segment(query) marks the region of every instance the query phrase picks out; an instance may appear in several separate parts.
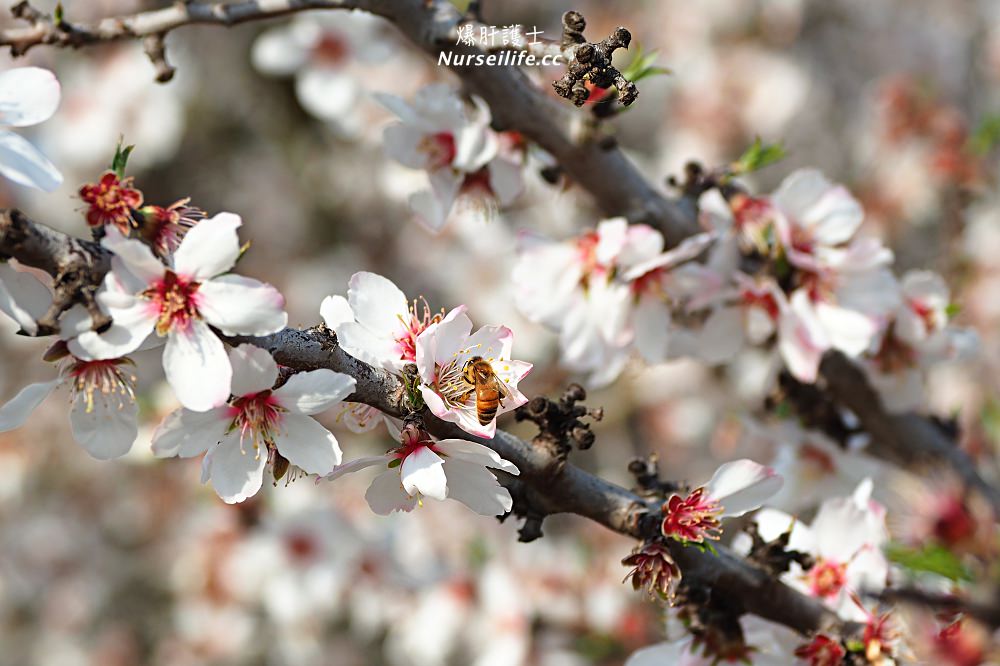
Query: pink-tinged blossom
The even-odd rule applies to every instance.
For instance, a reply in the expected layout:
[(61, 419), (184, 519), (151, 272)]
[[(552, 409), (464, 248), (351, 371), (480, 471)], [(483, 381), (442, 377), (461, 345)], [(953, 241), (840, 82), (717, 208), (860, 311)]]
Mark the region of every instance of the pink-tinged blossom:
[(423, 431), (410, 424), (401, 432), (401, 446), (384, 455), (357, 459), (339, 467), (326, 477), (331, 480), (370, 466), (387, 466), (386, 470), (374, 479), (364, 496), (376, 514), (387, 515), (395, 511), (410, 511), (426, 497), (438, 500), (455, 499), (481, 515), (502, 515), (511, 509), (512, 499), (508, 491), (500, 485), (490, 469), (499, 469), (514, 475), (520, 474), (517, 467), (486, 446), (469, 441), (457, 439), (434, 440)]
[(391, 124), (384, 130), (384, 144), (387, 155), (407, 167), (427, 171), (429, 189), (416, 192), (410, 198), (410, 205), (419, 221), (431, 231), (437, 232), (444, 226), (456, 202), (463, 197), (479, 201), (479, 206), (510, 203), (522, 190), (520, 165), (517, 161), (516, 151), (489, 128), (491, 119), (489, 109), (481, 99), (474, 97), (472, 106), (466, 104), (454, 88), (444, 84), (433, 84), (421, 89), (410, 102), (389, 94), (377, 94), (376, 99), (399, 118), (400, 122)]
[(532, 370), (532, 364), (512, 359), (513, 332), (505, 326), (483, 326), (472, 334), (472, 322), (461, 308), (456, 308), (441, 321), (430, 326), (417, 337), (416, 362), (421, 381), (420, 392), (427, 406), (437, 417), (456, 424), (470, 434), (488, 439), (494, 436), (496, 429), (496, 417), (483, 426), (477, 415), (475, 388), (464, 376), (465, 366), (476, 356), (488, 362), (501, 386), (501, 396), (496, 416), (513, 410), (527, 402), (527, 398), (517, 389), (518, 382)]
[(96, 300), (114, 321), (106, 332), (87, 331), (70, 342), (70, 352), (82, 358), (117, 358), (138, 348), (153, 334), (167, 340), (162, 362), (167, 379), (182, 405), (194, 411), (204, 411), (224, 403), (230, 392), (231, 366), (223, 344), (210, 327), (214, 327), (226, 335), (267, 335), (281, 330), (287, 323), (283, 297), (273, 286), (249, 278), (227, 273), (241, 254), (237, 231), (241, 219), (232, 213), (221, 213), (192, 227), (185, 236), (168, 267), (158, 260), (147, 245), (124, 237), (111, 226), (102, 244), (116, 255)]
[(135, 399), (135, 377), (131, 374), (132, 361), (127, 358), (88, 361), (69, 356), (61, 364), (58, 377), (50, 381), (31, 384), (25, 387), (12, 399), (0, 408), (0, 433), (20, 428), (36, 408), (58, 387), (68, 385), (71, 399), (70, 418), (71, 431), (75, 440), (93, 457), (102, 460), (117, 458), (127, 453), (136, 439), (138, 431), (137, 419), (138, 409)]
[(555, 242), (523, 234), (513, 275), (517, 306), (528, 318), (558, 331), (562, 363), (574, 371), (588, 373), (590, 385), (598, 386), (612, 382), (620, 373), (634, 348), (649, 362), (659, 362), (666, 358), (672, 303), (671, 268), (701, 253), (713, 238), (710, 234), (699, 234), (666, 253), (662, 236), (648, 225), (629, 225), (623, 217), (602, 221), (595, 230), (566, 243)]
[[(764, 509), (755, 516), (760, 536), (771, 541), (790, 529), (789, 549), (805, 552), (813, 556), (815, 564), (805, 572), (796, 563), (783, 577), (786, 582), (807, 594), (822, 600), (848, 620), (864, 620), (865, 616), (852, 601), (851, 594), (880, 590), (885, 586), (889, 566), (881, 550), (888, 538), (885, 522), (885, 508), (871, 498), (872, 482), (868, 480), (862, 482), (851, 496), (834, 498), (823, 502), (812, 524), (807, 526), (788, 514), (772, 509)], [(746, 541), (740, 538), (736, 545), (746, 547)]]
[(662, 535), (684, 542), (703, 543), (706, 539), (717, 540), (722, 535), (721, 520), (728, 517), (737, 517), (754, 510), (781, 488), (782, 478), (772, 469), (748, 459), (744, 459), (722, 464), (707, 484), (696, 488), (686, 495), (675, 494), (668, 498), (661, 507), (663, 515), (661, 530)]
[(394, 54), (387, 24), (381, 18), (361, 12), (340, 12), (336, 15), (320, 13), (296, 16), (288, 24), (265, 31), (256, 40), (251, 51), (251, 61), (258, 71), (273, 76), (294, 76), (296, 96), (302, 107), (313, 116), (329, 123), (332, 128), (344, 136), (354, 136), (362, 129), (367, 111), (360, 102), (365, 95), (364, 67), (383, 62)]
[[(35, 67), (19, 67), (0, 73), (0, 127), (27, 127), (43, 122), (52, 116), (59, 104), (61, 93), (59, 82), (51, 71)], [(62, 182), (62, 176), (53, 164), (30, 143), (19, 135), (5, 129), (0, 129), (0, 174), (18, 184), (49, 191), (55, 190)]]
[(153, 434), (153, 451), (159, 457), (191, 457), (205, 454), (202, 466), (202, 482), (210, 481), (218, 494), (227, 503), (241, 502), (255, 494), (262, 485), (265, 467), (279, 456), (307, 474), (327, 475), (341, 462), (342, 454), (337, 438), (309, 416), (331, 409), (354, 391), (355, 381), (351, 376), (325, 369), (296, 373), (280, 387), (273, 388), (278, 376), (278, 366), (267, 351), (245, 344), (234, 348), (229, 355), (233, 370), (232, 397), (227, 404), (202, 412), (182, 408), (168, 415)]
[(325, 324), (337, 334), (338, 343), (347, 353), (371, 365), (384, 368), (395, 373), (400, 373), (405, 365), (416, 361), (416, 341), (419, 335), (430, 326), (440, 321), (443, 313), (433, 313), (424, 299), (409, 301), (393, 282), (375, 273), (357, 272), (350, 279), (347, 299), (338, 295), (325, 297), (320, 310)]

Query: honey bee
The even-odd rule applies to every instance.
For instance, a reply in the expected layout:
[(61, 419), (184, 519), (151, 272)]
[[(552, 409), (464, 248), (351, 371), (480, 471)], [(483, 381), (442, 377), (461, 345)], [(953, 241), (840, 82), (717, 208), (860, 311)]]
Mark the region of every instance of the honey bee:
[(466, 401), (474, 392), (475, 396), (477, 416), (480, 424), (485, 425), (491, 422), (496, 416), (499, 406), (503, 405), (502, 400), (509, 397), (509, 392), (505, 384), (496, 375), (490, 362), (476, 355), (468, 360), (463, 369), (463, 376), (466, 382), (474, 387), (465, 396)]

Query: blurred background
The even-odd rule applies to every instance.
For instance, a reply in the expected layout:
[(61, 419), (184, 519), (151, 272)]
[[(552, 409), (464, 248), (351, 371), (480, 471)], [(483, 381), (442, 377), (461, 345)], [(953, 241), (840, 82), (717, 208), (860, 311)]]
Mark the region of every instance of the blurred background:
[[(67, 394), (56, 392), (19, 431), (0, 434), (0, 641), (3, 664), (247, 664), (536, 665), (620, 664), (634, 648), (662, 639), (661, 611), (621, 582), (631, 541), (573, 516), (549, 518), (542, 540), (518, 544), (515, 525), (477, 516), (456, 503), (430, 503), (408, 515), (374, 516), (362, 498), (369, 479), (364, 473), (317, 487), (309, 479), (275, 484), (240, 506), (226, 506), (200, 481), (198, 460), (153, 459), (148, 437), (160, 418), (176, 407), (156, 361), (141, 363), (138, 376), (144, 429), (128, 457), (106, 464), (91, 459), (69, 437)], [(391, 117), (370, 98), (378, 90), (409, 97), (425, 83), (455, 80), (378, 21), (348, 49), (307, 51), (298, 70), (281, 76), (252, 57), (255, 40), (290, 23), (286, 20), (232, 28), (194, 27), (177, 30), (167, 38), (175, 79), (161, 86), (138, 43), (62, 52), (41, 46), (19, 61), (0, 56), (0, 67), (30, 64), (51, 68), (62, 82), (63, 99), (55, 117), (25, 133), (61, 170), (66, 183), (54, 194), (34, 193), (0, 180), (0, 202), (71, 234), (87, 234), (77, 190), (107, 169), (119, 137), (136, 146), (128, 168), (148, 201), (164, 205), (185, 197), (208, 212), (233, 211), (243, 216), (242, 239), (253, 241), (240, 272), (276, 284), (286, 296), (291, 326), (314, 325), (323, 296), (346, 292), (348, 277), (358, 269), (379, 272), (438, 309), (466, 303), (476, 324), (506, 324), (515, 330), (515, 357), (536, 363), (523, 392), (555, 396), (573, 377), (557, 366), (556, 336), (518, 315), (509, 278), (519, 228), (565, 239), (602, 218), (583, 192), (547, 184), (533, 168), (518, 202), (488, 219), (458, 219), (436, 238), (413, 222), (405, 200), (421, 176), (384, 157), (380, 130)], [(499, 27), (519, 23), (558, 40), (563, 11), (583, 11), (593, 40), (622, 25), (672, 73), (642, 81), (637, 104), (614, 120), (619, 144), (660, 185), (692, 158), (712, 167), (735, 160), (756, 137), (785, 144), (789, 157), (750, 179), (759, 192), (769, 191), (796, 166), (815, 166), (850, 188), (866, 207), (868, 230), (896, 250), (898, 271), (923, 266), (943, 273), (960, 308), (958, 322), (978, 328), (983, 342), (980, 363), (935, 367), (927, 398), (930, 410), (960, 419), (967, 449), (990, 454), (1000, 414), (996, 401), (1000, 294), (1000, 195), (995, 187), (995, 143), (1000, 134), (1000, 3), (990, 0), (663, 0), (652, 2), (485, 0), (485, 21)], [(702, 482), (721, 461), (744, 455), (796, 469), (807, 487), (810, 460), (829, 472), (822, 436), (760, 418), (774, 371), (765, 354), (749, 351), (722, 371), (689, 360), (630, 370), (611, 387), (590, 394), (587, 404), (605, 407), (596, 445), (573, 460), (617, 483), (629, 484), (628, 459), (655, 451), (670, 477)], [(39, 361), (47, 342), (18, 337), (6, 318), (0, 338), (0, 399), (8, 400), (26, 383), (52, 378), (56, 368)], [(392, 444), (384, 430), (352, 435), (330, 413), (319, 418), (338, 435), (347, 458), (382, 452)], [(67, 19), (83, 21), (170, 4), (124, 0), (64, 2)], [(301, 80), (309, 67), (337, 70), (341, 95), (324, 107)], [(832, 474), (845, 491), (878, 468), (855, 461)], [(332, 32), (352, 18), (337, 12), (298, 17)], [(531, 70), (546, 91), (560, 71)], [(785, 498), (790, 511), (805, 503), (804, 491)]]

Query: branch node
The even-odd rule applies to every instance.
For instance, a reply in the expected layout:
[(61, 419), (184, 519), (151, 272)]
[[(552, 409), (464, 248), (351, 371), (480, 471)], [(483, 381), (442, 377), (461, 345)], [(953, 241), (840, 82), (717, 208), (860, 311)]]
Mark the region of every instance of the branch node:
[(553, 87), (557, 94), (579, 107), (589, 100), (591, 92), (586, 82), (599, 89), (616, 88), (618, 98), (625, 107), (631, 105), (638, 96), (638, 87), (632, 82), (628, 81), (612, 63), (613, 52), (621, 48), (628, 49), (631, 39), (631, 33), (623, 27), (618, 27), (610, 36), (599, 42), (587, 42), (582, 33), (586, 25), (585, 19), (579, 12), (569, 11), (564, 14), (561, 45), (564, 50), (573, 49), (573, 53), (563, 77), (553, 82)]
[(177, 69), (168, 62), (166, 56), (165, 33), (156, 33), (146, 36), (143, 40), (143, 45), (144, 51), (150, 60), (156, 70), (155, 79), (158, 83), (165, 83), (171, 81)]

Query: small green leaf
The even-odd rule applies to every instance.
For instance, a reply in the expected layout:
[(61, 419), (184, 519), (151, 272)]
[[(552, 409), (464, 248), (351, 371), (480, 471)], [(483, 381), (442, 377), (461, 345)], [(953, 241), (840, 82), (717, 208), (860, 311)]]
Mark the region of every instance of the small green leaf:
[(624, 69), (621, 74), (629, 81), (634, 83), (646, 78), (653, 76), (672, 73), (668, 68), (655, 65), (655, 61), (658, 55), (656, 51), (651, 51), (647, 53), (643, 53), (641, 45), (636, 48), (636, 55)]
[(734, 174), (742, 174), (754, 172), (777, 162), (786, 157), (787, 153), (780, 143), (770, 144), (764, 144), (758, 136), (754, 142), (731, 167)]
[(972, 580), (971, 574), (954, 553), (937, 544), (927, 544), (920, 548), (913, 548), (892, 541), (886, 548), (886, 555), (888, 559), (911, 571), (933, 573), (955, 581), (968, 581)]
[(958, 315), (961, 310), (961, 306), (957, 303), (948, 303), (945, 308), (945, 313), (949, 319), (954, 317)]
[(111, 165), (111, 170), (122, 180), (125, 176), (125, 171), (128, 159), (135, 146), (133, 145), (123, 146), (123, 139), (120, 139), (115, 152)]
[(392, 469), (401, 465), (402, 460), (401, 458), (398, 458), (394, 459), (388, 463), (388, 469)]
[(55, 24), (60, 27), (65, 22), (64, 15), (64, 9), (61, 2), (56, 4), (53, 16)]
[(1000, 113), (990, 115), (984, 118), (973, 133), (969, 140), (969, 148), (976, 154), (981, 156), (990, 152), (1000, 141)]

